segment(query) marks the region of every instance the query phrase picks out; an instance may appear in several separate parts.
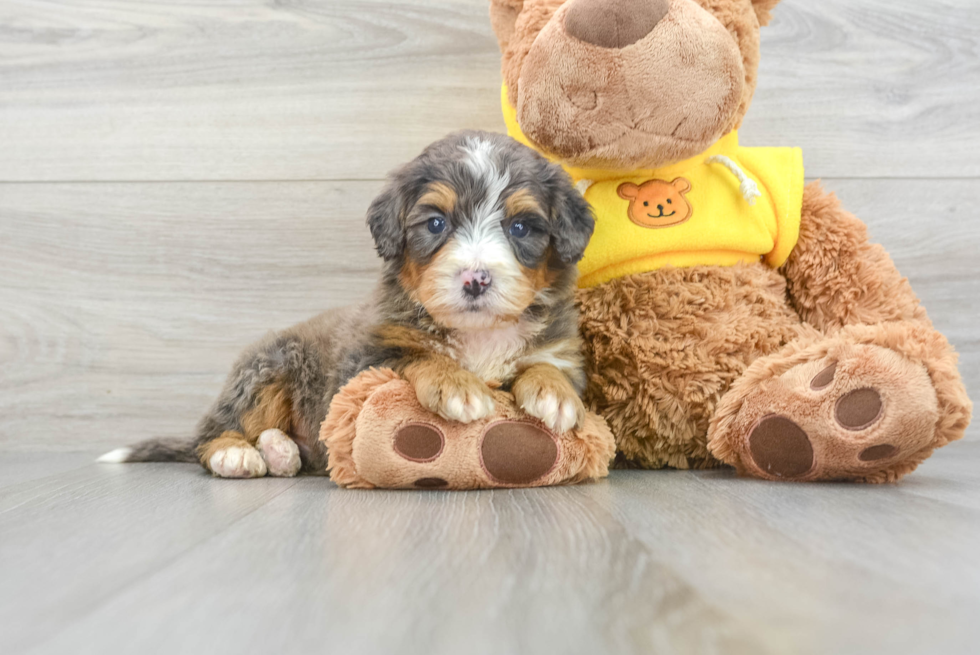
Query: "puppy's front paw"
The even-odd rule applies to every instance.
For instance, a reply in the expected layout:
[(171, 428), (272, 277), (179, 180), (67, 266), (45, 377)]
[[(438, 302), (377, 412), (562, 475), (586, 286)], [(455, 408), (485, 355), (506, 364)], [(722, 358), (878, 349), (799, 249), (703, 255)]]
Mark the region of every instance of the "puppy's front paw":
[(542, 391), (538, 396), (531, 396), (520, 402), (520, 406), (528, 414), (540, 419), (551, 429), (559, 433), (564, 433), (581, 425), (585, 411), (582, 401), (574, 394), (561, 397), (551, 392)]
[(420, 403), (427, 409), (448, 420), (468, 423), (485, 418), (493, 414), (495, 410), (494, 402), (486, 384), (467, 371), (459, 370), (440, 376), (438, 380), (416, 382), (416, 392)]
[(559, 433), (564, 433), (581, 425), (585, 415), (584, 405), (568, 381), (559, 372), (557, 377), (553, 375), (525, 374), (515, 384), (513, 390), (517, 403), (526, 413), (543, 421), (547, 427)]

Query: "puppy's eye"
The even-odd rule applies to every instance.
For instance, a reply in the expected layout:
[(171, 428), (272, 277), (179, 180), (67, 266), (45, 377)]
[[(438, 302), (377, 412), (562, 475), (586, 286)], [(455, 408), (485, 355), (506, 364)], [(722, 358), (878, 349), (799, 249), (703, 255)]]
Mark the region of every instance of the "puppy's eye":
[(444, 218), (438, 216), (434, 216), (429, 218), (427, 223), (427, 227), (430, 233), (437, 234), (442, 233), (446, 228), (446, 222)]
[(646, 207), (649, 206), (649, 202), (648, 201), (644, 201), (643, 205)]
[(510, 234), (516, 238), (523, 238), (527, 236), (530, 232), (530, 228), (526, 224), (522, 222), (517, 222), (512, 224), (509, 230)]
[(672, 200), (671, 199), (667, 199), (667, 202), (668, 204), (672, 204)]

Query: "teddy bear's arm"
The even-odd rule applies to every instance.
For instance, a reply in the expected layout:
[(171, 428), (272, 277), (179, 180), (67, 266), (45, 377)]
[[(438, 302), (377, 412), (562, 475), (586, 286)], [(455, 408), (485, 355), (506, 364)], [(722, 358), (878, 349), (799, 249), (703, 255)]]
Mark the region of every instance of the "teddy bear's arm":
[(823, 332), (850, 325), (909, 320), (928, 323), (928, 318), (907, 280), (903, 278), (882, 246), (870, 243), (865, 224), (842, 208), (836, 196), (825, 192), (818, 181), (807, 186), (804, 192), (799, 241), (786, 263), (780, 270), (786, 278), (791, 303), (803, 320)]
[(799, 242), (781, 271), (785, 275), (790, 303), (809, 326), (781, 350), (755, 360), (726, 393), (711, 419), (707, 444), (712, 454), (744, 473), (773, 480), (859, 480), (869, 482), (892, 482), (915, 469), (935, 449), (962, 437), (970, 421), (972, 406), (957, 368), (957, 355), (947, 339), (934, 329), (911, 288), (881, 246), (869, 243), (865, 225), (840, 207), (838, 200), (815, 183), (805, 188)]

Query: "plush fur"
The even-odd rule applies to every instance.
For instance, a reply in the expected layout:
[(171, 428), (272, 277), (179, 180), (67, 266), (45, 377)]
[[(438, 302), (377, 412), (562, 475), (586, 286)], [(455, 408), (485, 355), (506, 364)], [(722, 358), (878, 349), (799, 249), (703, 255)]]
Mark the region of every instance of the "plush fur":
[[(321, 428), (321, 436), (330, 454), (330, 478), (341, 486), (355, 488), (419, 488), (468, 489), (573, 484), (606, 476), (615, 451), (615, 441), (605, 422), (595, 414), (583, 415), (576, 430), (552, 436), (557, 442), (553, 462), (546, 459), (537, 477), (516, 485), (493, 478), (486, 464), (484, 435), (490, 427), (506, 422), (543, 428), (539, 422), (528, 422), (513, 395), (498, 390), (493, 393), (498, 410), (494, 417), (466, 424), (439, 421), (420, 405), (411, 385), (390, 369), (370, 369), (355, 377), (334, 398), (328, 415)], [(428, 426), (442, 434), (443, 445), (429, 457), (409, 459), (393, 448), (393, 437), (400, 428), (416, 425)], [(510, 435), (513, 445), (519, 445), (524, 435), (517, 433)]]
[[(515, 4), (507, 0), (491, 0), (491, 15), (503, 48), (503, 74), (511, 102), (517, 109), (522, 130), (542, 150), (575, 167), (616, 169), (655, 168), (696, 155), (740, 124), (755, 92), (759, 59), (759, 17), (752, 3), (724, 0), (668, 0), (669, 12), (648, 35), (624, 48), (613, 49), (581, 40), (568, 32), (567, 21), (572, 5), (588, 4), (597, 18), (632, 0), (524, 0), (521, 12), (509, 23)], [(623, 11), (621, 16), (627, 20), (633, 11)]]
[[(949, 342), (934, 329), (917, 297), (882, 247), (869, 243), (865, 226), (815, 183), (805, 189), (799, 240), (786, 264), (774, 271), (761, 263), (730, 267), (666, 268), (616, 279), (578, 293), (588, 369), (587, 407), (604, 415), (617, 438), (620, 466), (692, 468), (731, 464), (744, 474), (775, 480), (894, 481), (912, 470), (936, 448), (962, 437), (972, 412)], [(738, 126), (748, 110), (757, 83), (760, 27), (768, 23), (778, 0), (496, 0), (491, 0), (491, 13), (501, 46), (503, 77), (523, 133), (540, 149), (570, 167), (595, 167), (624, 172), (660, 167), (695, 155)], [(629, 200), (641, 191), (628, 184), (620, 194)]]
[[(297, 474), (300, 463), (307, 472), (324, 473), (328, 456), (317, 432), (336, 392), (361, 371), (387, 366), (409, 382), (417, 403), (433, 416), (429, 420), (464, 424), (522, 412), (558, 435), (579, 428), (586, 417), (580, 395), (586, 381), (575, 304), (576, 268), (594, 227), (592, 212), (561, 168), (504, 135), (465, 131), (434, 143), (413, 161), (392, 174), (386, 187), (370, 205), (367, 221), (385, 268), (373, 298), (361, 306), (331, 311), (259, 341), (238, 359), (218, 400), (202, 420), (194, 441), (150, 440), (113, 458), (117, 461), (186, 461), (193, 457), (222, 478)], [(498, 408), (493, 389), (512, 389), (519, 399), (519, 409)]]
[(582, 328), (589, 366), (589, 380), (585, 396), (588, 406), (604, 415), (618, 441), (622, 463), (645, 467), (704, 468), (719, 464), (707, 448), (707, 427), (722, 397), (756, 358), (778, 352), (800, 333), (800, 318), (785, 304), (785, 282), (778, 273), (762, 266), (746, 265), (725, 268), (703, 267), (662, 269), (651, 273), (628, 276), (579, 292)]

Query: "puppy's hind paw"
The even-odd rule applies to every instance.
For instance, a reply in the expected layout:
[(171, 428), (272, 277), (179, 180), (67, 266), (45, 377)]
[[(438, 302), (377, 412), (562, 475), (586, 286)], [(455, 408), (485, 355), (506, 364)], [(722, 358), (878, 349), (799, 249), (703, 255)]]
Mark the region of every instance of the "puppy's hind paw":
[(248, 444), (240, 446), (233, 446), (221, 449), (215, 452), (208, 461), (208, 466), (215, 476), (226, 478), (253, 478), (265, 476), (267, 472), (267, 466), (258, 450)]
[(273, 476), (280, 477), (295, 477), (301, 468), (301, 460), (299, 448), (293, 440), (281, 430), (275, 429), (267, 429), (260, 434), (257, 445), (258, 450), (268, 467), (268, 473)]

